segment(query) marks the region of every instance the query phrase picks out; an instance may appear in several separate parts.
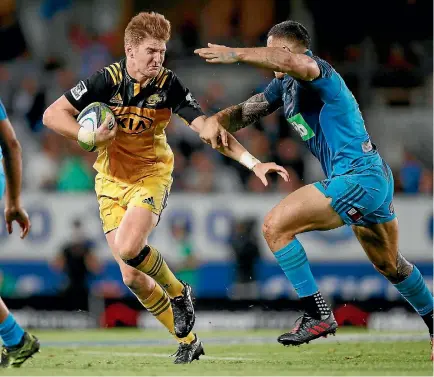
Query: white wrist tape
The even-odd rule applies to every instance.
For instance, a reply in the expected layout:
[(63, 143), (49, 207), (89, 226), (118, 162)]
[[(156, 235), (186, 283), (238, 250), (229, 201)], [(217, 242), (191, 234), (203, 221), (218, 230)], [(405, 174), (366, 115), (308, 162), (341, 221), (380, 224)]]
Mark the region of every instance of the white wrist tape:
[(253, 156), (248, 152), (246, 151), (247, 152), (243, 152), (240, 158), (239, 162), (250, 170), (253, 170), (254, 166), (261, 162)]
[(78, 141), (79, 141), (88, 145), (92, 147), (95, 145), (96, 133), (92, 131), (87, 130), (83, 127), (80, 127), (78, 134)]

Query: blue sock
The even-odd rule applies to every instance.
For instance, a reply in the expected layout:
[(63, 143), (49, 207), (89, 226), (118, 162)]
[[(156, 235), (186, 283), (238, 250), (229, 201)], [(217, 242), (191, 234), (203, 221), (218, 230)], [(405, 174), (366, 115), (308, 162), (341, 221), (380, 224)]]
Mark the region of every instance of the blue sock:
[(318, 288), (312, 274), (306, 254), (300, 242), (296, 239), (295, 239), (283, 248), (275, 253), (274, 254), (275, 258), (290, 282), (291, 282), (299, 297), (301, 298), (313, 295), (318, 292)]
[(15, 320), (12, 314), (9, 314), (7, 318), (0, 324), (0, 337), (2, 338), (3, 342), (6, 347), (11, 347), (15, 346), (19, 344), (24, 334), (24, 331)]
[(433, 311), (433, 306), (434, 300), (433, 296), (429, 290), (419, 270), (414, 266), (411, 274), (403, 281), (399, 283), (394, 285), (401, 294), (413, 307), (417, 311), (420, 316), (424, 316), (429, 313)]

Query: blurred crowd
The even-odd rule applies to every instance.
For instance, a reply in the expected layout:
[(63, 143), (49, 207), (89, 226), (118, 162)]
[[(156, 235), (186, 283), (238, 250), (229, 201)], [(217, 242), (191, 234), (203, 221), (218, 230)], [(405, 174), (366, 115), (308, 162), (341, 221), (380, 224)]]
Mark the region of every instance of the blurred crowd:
[[(388, 5), (375, 4), (371, 1), (360, 2), (357, 17), (342, 18), (342, 14), (353, 14), (357, 5), (347, 1), (283, 0), (223, 0), (203, 2), (199, 0), (161, 1), (148, 3), (146, 7), (164, 13), (173, 24), (173, 36), (168, 45), (166, 66), (170, 68), (181, 66), (194, 74), (195, 64), (204, 64), (192, 55), (193, 49), (210, 41), (240, 46), (264, 44), (266, 33), (271, 25), (289, 18), (300, 20), (312, 31), (315, 52), (336, 66), (361, 104), (362, 110), (375, 106), (415, 109), (432, 107), (432, 2), (417, 0), (395, 0), (392, 14)], [(131, 16), (143, 9), (140, 1), (95, 0), (91, 1), (69, 0), (2, 0), (0, 6), (0, 43), (9, 47), (0, 51), (0, 96), (8, 111), (24, 148), (25, 177), (24, 188), (33, 191), (93, 191), (94, 172), (92, 167), (96, 154), (84, 152), (74, 143), (46, 130), (41, 121), (44, 109), (78, 81), (123, 55), (123, 29)], [(245, 168), (222, 156), (206, 145), (175, 115), (167, 128), (167, 137), (175, 155), (174, 191), (206, 193), (215, 192), (290, 192), (320, 176), (313, 174), (312, 159), (288, 125), (281, 112), (277, 112), (236, 134), (238, 140), (254, 155), (264, 161), (273, 161), (284, 166), (290, 173), (290, 182), (274, 179), (267, 188)], [(433, 169), (402, 144), (395, 147), (401, 151), (400, 163), (393, 165), (397, 191), (411, 194), (432, 192)], [(193, 92), (206, 113), (212, 114), (233, 103), (228, 102), (228, 92), (233, 90), (215, 79)], [(258, 70), (255, 81), (241, 95), (245, 99), (264, 89), (272, 73)]]

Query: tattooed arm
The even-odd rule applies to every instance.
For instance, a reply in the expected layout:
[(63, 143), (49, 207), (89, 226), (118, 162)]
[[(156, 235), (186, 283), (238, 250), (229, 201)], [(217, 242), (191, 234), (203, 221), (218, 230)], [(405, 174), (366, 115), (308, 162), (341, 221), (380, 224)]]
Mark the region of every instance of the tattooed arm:
[(244, 102), (234, 106), (227, 108), (208, 118), (207, 119), (205, 124), (200, 131), (200, 136), (203, 141), (209, 144), (214, 148), (218, 148), (221, 143), (221, 135), (227, 131), (233, 133), (253, 123), (263, 117), (275, 111), (281, 105), (276, 103), (270, 104), (264, 93), (260, 93), (253, 96)]
[(221, 111), (215, 115), (216, 120), (228, 131), (232, 133), (237, 131), (257, 121), (261, 118), (274, 112), (277, 109), (272, 107), (265, 97), (264, 93), (260, 93), (253, 96), (241, 104), (235, 105)]
[(283, 105), (283, 90), (282, 81), (276, 78), (266, 87), (263, 93), (256, 94), (241, 104), (235, 105), (223, 110), (211, 117), (207, 119), (205, 126), (201, 128), (200, 135), (201, 139), (205, 142), (212, 145), (213, 148), (217, 148), (220, 144), (219, 137), (225, 130), (232, 133), (253, 123), (263, 117), (273, 112)]

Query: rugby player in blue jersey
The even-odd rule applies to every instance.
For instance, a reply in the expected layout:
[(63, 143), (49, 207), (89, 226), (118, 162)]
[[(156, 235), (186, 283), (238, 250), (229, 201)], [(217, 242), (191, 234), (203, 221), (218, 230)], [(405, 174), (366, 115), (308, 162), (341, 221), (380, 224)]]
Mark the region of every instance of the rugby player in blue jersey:
[[(21, 190), (22, 170), (21, 147), (10, 122), (5, 109), (0, 99), (0, 201), (5, 193), (5, 207), (4, 214), (7, 230), (9, 234), (13, 231), (12, 225), (15, 220), (21, 228), (21, 238), (26, 237), (30, 229), (31, 224), (27, 213), (21, 204)], [(39, 350), (39, 342), (37, 338), (26, 332), (22, 329), (8, 309), (0, 297), (0, 337), (3, 341), (3, 345), (1, 353), (0, 368), (15, 367), (19, 367), (30, 357)]]
[(368, 134), (357, 102), (340, 75), (325, 61), (314, 55), (310, 49), (310, 37), (304, 26), (294, 21), (286, 21), (272, 27), (268, 34), (267, 47), (249, 48), (232, 48), (210, 44), (205, 48), (198, 49), (194, 52), (210, 63), (233, 63), (242, 62), (275, 71), (275, 78), (263, 92), (238, 105), (227, 108), (208, 119), (208, 123), (201, 133), (201, 138), (215, 147), (219, 147), (222, 128), (232, 133), (283, 107), (285, 117), (320, 163), (327, 179), (303, 187), (287, 196), (266, 216), (263, 227), (263, 234), (278, 263), (295, 289), (304, 306), (305, 312), (300, 323), (291, 331), (280, 336), (277, 341), (285, 345), (299, 345), (336, 331), (337, 323), (329, 307), (325, 302), (314, 280), (305, 251), (297, 238), (298, 234), (309, 231), (334, 229), (346, 224), (351, 226), (358, 240), (375, 268), (389, 280), (422, 317), (433, 338), (433, 298), (418, 269), (404, 258), (398, 248), (398, 223), (392, 204), (394, 185), (391, 170), (381, 157)]

